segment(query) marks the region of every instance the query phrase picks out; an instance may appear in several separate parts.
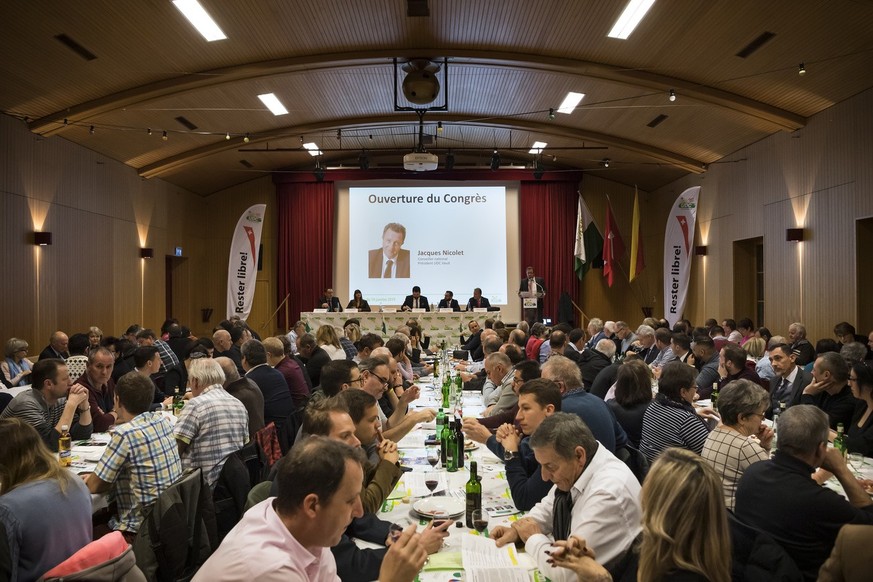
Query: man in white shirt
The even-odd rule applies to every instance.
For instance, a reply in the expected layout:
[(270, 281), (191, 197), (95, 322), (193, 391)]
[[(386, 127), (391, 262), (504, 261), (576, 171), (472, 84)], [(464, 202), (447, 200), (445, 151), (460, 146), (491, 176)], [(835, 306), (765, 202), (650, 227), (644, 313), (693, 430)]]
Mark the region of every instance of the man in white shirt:
[[(197, 573), (194, 580), (214, 582), (248, 580), (263, 582), (292, 580), (318, 582), (337, 582), (336, 563), (329, 548), (337, 544), (353, 518), (363, 516), (360, 494), (363, 481), (363, 453), (345, 444), (322, 437), (311, 437), (291, 451), (288, 461), (282, 464), (277, 476), (279, 496), (269, 498), (251, 508), (225, 538), (221, 545)], [(387, 551), (379, 573), (380, 582), (411, 582), (419, 572), (428, 555), (415, 530), (415, 525), (410, 525)]]
[(628, 467), (596, 441), (590, 431), (577, 415), (560, 412), (544, 419), (531, 438), (530, 445), (541, 468), (543, 478), (555, 484), (547, 496), (525, 516), (510, 526), (497, 526), (490, 531), (498, 546), (524, 541), (526, 553), (535, 559), (539, 570), (554, 582), (576, 582), (576, 573), (570, 570), (550, 565), (548, 552), (555, 540), (564, 540), (573, 535), (586, 540), (595, 553), (599, 562), (612, 572), (626, 556), (641, 531), (640, 485)]

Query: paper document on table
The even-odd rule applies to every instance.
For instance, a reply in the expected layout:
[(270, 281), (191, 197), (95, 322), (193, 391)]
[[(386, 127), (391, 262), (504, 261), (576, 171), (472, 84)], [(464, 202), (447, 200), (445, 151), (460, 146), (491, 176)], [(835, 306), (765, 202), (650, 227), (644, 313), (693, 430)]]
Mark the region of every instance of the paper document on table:
[(496, 568), (479, 569), (477, 568), (469, 569), (465, 569), (465, 578), (466, 582), (530, 582), (530, 573), (526, 570), (521, 568), (502, 567)]
[(474, 568), (486, 569), (491, 568), (512, 568), (519, 565), (515, 547), (511, 544), (498, 548), (492, 539), (471, 535), (464, 535), (462, 539), (462, 556), (465, 569), (469, 572)]

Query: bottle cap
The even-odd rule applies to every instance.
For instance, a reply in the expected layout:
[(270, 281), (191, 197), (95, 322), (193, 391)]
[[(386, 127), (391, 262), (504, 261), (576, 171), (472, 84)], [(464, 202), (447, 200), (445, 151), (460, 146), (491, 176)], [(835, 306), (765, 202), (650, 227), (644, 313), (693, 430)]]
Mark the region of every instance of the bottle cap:
[(69, 426), (67, 425), (62, 425), (61, 428), (63, 432), (65, 432), (69, 430)]

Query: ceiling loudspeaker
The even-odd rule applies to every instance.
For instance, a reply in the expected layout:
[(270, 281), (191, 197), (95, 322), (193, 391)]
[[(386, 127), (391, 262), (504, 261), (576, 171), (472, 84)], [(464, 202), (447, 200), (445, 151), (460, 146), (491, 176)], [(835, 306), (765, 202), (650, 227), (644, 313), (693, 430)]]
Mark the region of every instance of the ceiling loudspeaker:
[(413, 104), (420, 105), (431, 103), (438, 97), (441, 88), (437, 75), (440, 69), (440, 65), (426, 59), (413, 59), (403, 65), (402, 70), (407, 73), (402, 83), (402, 89), (404, 97)]

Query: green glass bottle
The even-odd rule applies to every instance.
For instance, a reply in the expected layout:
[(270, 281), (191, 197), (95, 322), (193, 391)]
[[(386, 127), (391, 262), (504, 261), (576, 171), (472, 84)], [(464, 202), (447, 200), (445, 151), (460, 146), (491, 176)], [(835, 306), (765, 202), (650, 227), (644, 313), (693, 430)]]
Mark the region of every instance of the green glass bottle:
[[(455, 432), (454, 420), (450, 420), (446, 429), (442, 432), (445, 436), (446, 457), (445, 466), (448, 472), (457, 472), (458, 468), (458, 454), (459, 454)], [(463, 452), (461, 449), (461, 455)]]
[(457, 462), (456, 464), (458, 468), (464, 468), (465, 452), (465, 437), (462, 428), (462, 421), (460, 417), (456, 417), (455, 424), (455, 439), (457, 447), (457, 457), (456, 455)]
[(844, 459), (846, 459), (848, 451), (847, 450), (847, 445), (845, 441), (844, 428), (843, 423), (838, 423), (837, 428), (837, 434), (833, 442), (834, 448), (838, 450), (841, 454)]
[(448, 444), (454, 440), (453, 432), (447, 417), (444, 421), (442, 429), (439, 435), (440, 443), (440, 450), (441, 462), (443, 467), (448, 467)]
[(473, 518), (473, 512), (478, 509), (481, 509), (482, 497), (482, 486), (477, 474), (477, 461), (470, 461), (470, 477), (465, 486), (466, 500), (466, 526), (471, 529), (474, 529)]

